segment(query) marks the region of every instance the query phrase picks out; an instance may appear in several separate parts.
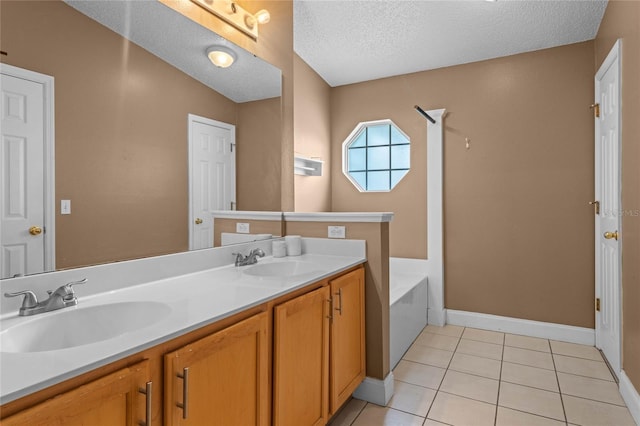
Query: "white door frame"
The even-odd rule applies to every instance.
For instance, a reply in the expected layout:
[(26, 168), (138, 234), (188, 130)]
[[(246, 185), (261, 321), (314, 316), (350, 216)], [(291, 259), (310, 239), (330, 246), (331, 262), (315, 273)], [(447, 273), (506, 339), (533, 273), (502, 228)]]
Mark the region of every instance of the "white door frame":
[[(607, 359), (619, 378), (622, 367), (622, 353), (621, 336), (622, 314), (622, 281), (621, 277), (622, 265), (622, 221), (619, 216), (622, 205), (621, 194), (621, 146), (622, 142), (621, 79), (621, 40), (618, 39), (598, 70), (594, 78), (596, 103), (602, 103), (599, 99), (600, 87), (600, 82), (611, 65), (617, 62), (618, 68), (617, 107), (618, 120), (617, 124), (618, 132), (618, 156), (617, 161), (618, 177), (618, 193), (611, 195), (617, 197), (617, 211), (608, 213), (618, 215), (618, 221), (617, 230), (619, 235), (618, 240), (618, 270), (615, 296), (617, 300), (612, 304), (619, 309), (613, 316), (616, 322), (614, 329), (618, 331), (614, 337), (618, 348), (617, 359)], [(595, 226), (595, 250), (596, 254), (595, 277), (595, 297), (602, 297), (602, 284), (599, 278), (601, 265), (598, 254), (600, 250), (600, 240), (606, 230), (600, 228), (600, 222), (596, 217)], [(596, 159), (595, 166), (595, 191), (596, 200), (602, 201), (599, 184), (601, 171), (597, 160), (600, 134), (600, 119), (595, 119), (595, 133), (594, 146)], [(596, 312), (596, 347), (602, 348), (601, 336), (598, 332), (599, 321)], [(600, 214), (605, 213), (601, 205)], [(601, 112), (604, 105), (599, 105)]]
[(44, 122), (43, 124), (44, 132), (43, 138), (44, 142), (44, 162), (43, 166), (44, 188), (44, 249), (45, 253), (44, 260), (45, 271), (55, 271), (55, 265), (55, 153), (54, 86), (54, 77), (28, 70), (5, 64), (0, 64), (0, 73), (14, 77), (35, 82), (41, 84), (43, 88)]
[[(193, 114), (188, 114), (188, 189), (189, 193), (188, 206), (188, 221), (189, 243), (189, 250), (193, 250), (194, 246), (194, 238), (193, 234), (194, 230), (192, 203), (191, 197), (193, 189), (192, 172), (192, 160), (194, 137), (192, 130), (192, 125), (197, 122), (230, 130), (233, 136), (232, 145), (237, 146), (235, 138), (235, 126), (230, 124), (211, 119)], [(234, 194), (233, 198), (235, 201), (235, 183), (234, 181), (233, 195)], [(235, 163), (234, 165), (234, 177), (235, 175)]]

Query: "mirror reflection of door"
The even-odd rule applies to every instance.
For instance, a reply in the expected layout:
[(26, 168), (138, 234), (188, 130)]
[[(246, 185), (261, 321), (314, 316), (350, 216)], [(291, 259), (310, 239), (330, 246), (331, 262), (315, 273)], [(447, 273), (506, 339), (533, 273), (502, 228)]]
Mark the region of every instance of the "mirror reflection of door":
[(236, 187), (235, 176), (235, 126), (225, 123), (189, 114), (189, 183), (190, 187), (189, 204), (189, 233), (190, 249), (213, 248), (213, 222), (212, 211), (217, 210), (233, 210), (235, 206)]
[(26, 70), (2, 64), (0, 90), (2, 98), (0, 108), (2, 145), (0, 154), (1, 174), (0, 178), (1, 248), (0, 279), (54, 270), (53, 181), (53, 135), (51, 123), (53, 108), (53, 78)]

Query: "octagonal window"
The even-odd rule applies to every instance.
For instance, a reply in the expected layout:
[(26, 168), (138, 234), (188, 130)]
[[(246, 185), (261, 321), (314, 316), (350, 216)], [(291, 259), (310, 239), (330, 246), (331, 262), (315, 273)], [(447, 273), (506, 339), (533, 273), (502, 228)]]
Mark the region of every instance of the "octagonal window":
[(410, 138), (390, 120), (375, 121), (359, 123), (343, 144), (343, 172), (360, 192), (374, 192), (389, 191), (395, 187), (410, 170)]

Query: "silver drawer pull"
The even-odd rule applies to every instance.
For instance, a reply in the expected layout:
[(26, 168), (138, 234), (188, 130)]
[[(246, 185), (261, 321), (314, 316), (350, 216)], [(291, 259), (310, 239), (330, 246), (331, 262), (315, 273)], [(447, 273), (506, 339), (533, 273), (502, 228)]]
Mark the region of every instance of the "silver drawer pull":
[(337, 293), (334, 294), (337, 295), (339, 299), (339, 303), (337, 308), (334, 309), (340, 313), (338, 314), (342, 315), (342, 289), (339, 289)]
[(177, 373), (177, 377), (183, 379), (183, 403), (177, 402), (175, 405), (183, 410), (183, 419), (187, 419), (188, 415), (188, 379), (189, 367), (184, 367), (182, 374)]
[(146, 404), (145, 409), (145, 422), (143, 423), (141, 422), (138, 424), (146, 426), (151, 426), (152, 414), (152, 382), (150, 381), (146, 383), (145, 389), (139, 387), (139, 392), (145, 395)]

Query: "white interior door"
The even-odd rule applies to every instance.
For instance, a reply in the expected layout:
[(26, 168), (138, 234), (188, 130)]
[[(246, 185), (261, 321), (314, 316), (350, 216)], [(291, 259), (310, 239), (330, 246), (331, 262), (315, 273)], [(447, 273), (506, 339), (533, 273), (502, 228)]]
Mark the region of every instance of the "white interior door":
[(231, 210), (235, 204), (235, 126), (189, 114), (189, 137), (190, 159), (189, 171), (190, 179), (190, 249), (196, 249), (213, 247), (213, 225), (212, 210)]
[(52, 187), (52, 145), (52, 128), (48, 127), (52, 116), (52, 78), (3, 64), (1, 71), (1, 141), (0, 163), (2, 167), (0, 180), (1, 240), (1, 251), (0, 276), (4, 278), (47, 271), (54, 268)]
[(595, 224), (596, 276), (596, 297), (601, 309), (596, 311), (596, 346), (602, 350), (615, 373), (619, 374), (621, 366), (621, 289), (621, 173), (620, 130), (621, 126), (620, 105), (620, 41), (618, 41), (596, 74), (595, 85), (596, 102), (599, 106), (599, 115), (596, 119), (595, 132), (595, 195), (600, 204)]

